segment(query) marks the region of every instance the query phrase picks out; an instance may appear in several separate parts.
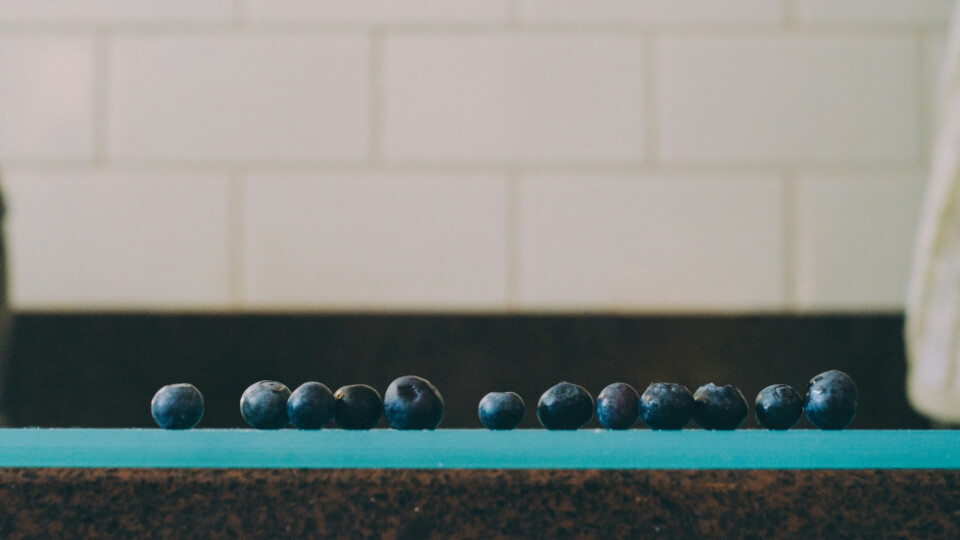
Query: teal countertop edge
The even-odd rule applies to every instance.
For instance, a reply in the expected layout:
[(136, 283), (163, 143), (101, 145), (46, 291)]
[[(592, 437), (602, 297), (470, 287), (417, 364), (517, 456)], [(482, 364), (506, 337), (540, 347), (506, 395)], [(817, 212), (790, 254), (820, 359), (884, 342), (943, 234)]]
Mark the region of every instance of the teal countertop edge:
[(960, 431), (888, 431), (856, 430), (830, 432), (810, 430), (779, 432), (748, 430), (725, 432), (688, 430), (674, 432), (582, 430), (563, 432), (540, 430), (493, 431), (446, 429), (431, 431), (399, 431), (382, 429), (367, 431), (322, 430), (318, 431), (259, 431), (239, 429), (199, 429), (187, 431), (165, 431), (158, 429), (10, 429), (0, 429), (0, 467), (147, 468), (322, 468), (499, 469), (960, 469)]

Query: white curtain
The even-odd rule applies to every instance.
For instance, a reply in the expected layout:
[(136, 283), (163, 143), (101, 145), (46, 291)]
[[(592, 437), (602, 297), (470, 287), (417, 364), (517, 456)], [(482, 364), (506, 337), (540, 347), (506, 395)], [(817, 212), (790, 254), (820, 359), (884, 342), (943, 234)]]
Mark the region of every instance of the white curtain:
[(941, 68), (936, 104), (936, 133), (932, 167), (925, 197), (914, 255), (907, 306), (906, 334), (908, 358), (908, 396), (916, 409), (935, 420), (948, 423), (960, 423), (960, 26), (960, 2), (953, 15), (944, 63)]

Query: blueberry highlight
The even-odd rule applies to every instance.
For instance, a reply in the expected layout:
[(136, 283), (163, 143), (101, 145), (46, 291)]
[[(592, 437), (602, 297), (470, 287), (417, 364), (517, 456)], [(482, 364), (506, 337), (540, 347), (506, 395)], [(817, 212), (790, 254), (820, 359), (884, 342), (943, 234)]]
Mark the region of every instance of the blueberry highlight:
[(694, 394), (694, 419), (703, 428), (709, 430), (734, 430), (741, 426), (748, 414), (748, 406), (745, 398), (739, 389), (732, 385), (716, 386), (713, 382), (699, 388)]
[(855, 416), (859, 396), (857, 387), (853, 380), (845, 373), (836, 369), (819, 374), (810, 380), (804, 404), (804, 410), (809, 421), (815, 426), (824, 430), (838, 430), (846, 428), (853, 420)]
[(287, 426), (289, 422), (287, 410), (287, 403), (291, 393), (288, 387), (276, 381), (260, 381), (248, 387), (241, 396), (240, 404), (241, 414), (246, 423), (251, 427), (257, 429), (270, 430), (281, 429)]
[(640, 396), (637, 391), (629, 384), (618, 382), (609, 385), (602, 390), (597, 398), (597, 414), (600, 424), (608, 430), (627, 430), (638, 421)]
[(333, 395), (327, 386), (321, 383), (311, 381), (301, 385), (291, 393), (287, 401), (287, 414), (291, 423), (299, 429), (321, 429), (333, 417), (335, 402)]
[(525, 404), (520, 395), (513, 392), (491, 392), (484, 396), (478, 405), (478, 413), (481, 423), (487, 428), (493, 430), (513, 430), (521, 421), (525, 412)]
[(334, 419), (340, 428), (350, 430), (367, 430), (376, 426), (382, 417), (384, 408), (380, 393), (369, 385), (357, 384), (340, 387), (333, 395), (335, 403), (334, 412)]
[(766, 387), (757, 395), (755, 403), (755, 415), (759, 423), (764, 427), (771, 430), (787, 430), (796, 425), (802, 415), (803, 405), (803, 400), (799, 393), (791, 386), (783, 384), (777, 384)]
[(538, 419), (545, 428), (551, 430), (575, 430), (588, 422), (592, 417), (595, 405), (592, 397), (586, 389), (581, 386), (567, 382), (562, 382), (547, 390), (538, 400), (537, 415)]
[(417, 376), (404, 376), (393, 381), (388, 387), (384, 395), (384, 414), (389, 424), (394, 428), (400, 430), (432, 430), (438, 427), (442, 420), (444, 413), (444, 404), (441, 394), (435, 386), (425, 379)]
[(693, 396), (685, 386), (677, 383), (656, 382), (649, 385), (640, 398), (640, 415), (643, 423), (655, 430), (679, 430), (686, 426), (694, 416), (695, 404)]
[(157, 391), (151, 402), (151, 413), (158, 426), (164, 429), (179, 430), (191, 429), (199, 423), (204, 413), (204, 400), (199, 390), (191, 384), (183, 383), (165, 385)]

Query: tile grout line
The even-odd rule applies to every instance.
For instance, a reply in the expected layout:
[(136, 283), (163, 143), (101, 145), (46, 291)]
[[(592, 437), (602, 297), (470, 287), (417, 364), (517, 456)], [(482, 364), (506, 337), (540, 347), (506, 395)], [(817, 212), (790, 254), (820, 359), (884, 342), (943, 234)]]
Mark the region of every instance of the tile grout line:
[(812, 23), (795, 24), (784, 18), (770, 23), (733, 24), (725, 23), (549, 23), (512, 19), (489, 23), (344, 23), (330, 22), (292, 24), (261, 22), (250, 24), (244, 13), (239, 18), (233, 15), (222, 23), (166, 24), (136, 24), (86, 25), (40, 24), (25, 26), (0, 23), (0, 32), (11, 35), (29, 35), (54, 33), (72, 35), (89, 35), (91, 31), (104, 30), (119, 36), (166, 36), (229, 35), (241, 29), (254, 35), (279, 36), (369, 35), (370, 31), (381, 31), (403, 36), (496, 36), (520, 31), (533, 36), (642, 37), (652, 32), (679, 37), (727, 38), (732, 37), (782, 37), (786, 25), (793, 30), (790, 34), (814, 38), (823, 37), (915, 37), (918, 31), (928, 31), (939, 26), (911, 24), (846, 23), (842, 24)]
[(229, 230), (229, 246), (230, 251), (229, 262), (230, 266), (228, 275), (229, 285), (228, 289), (230, 297), (229, 302), (231, 309), (238, 310), (244, 308), (244, 268), (245, 248), (244, 244), (245, 192), (245, 175), (238, 169), (234, 169), (229, 174), (229, 195), (230, 215), (228, 224)]
[(369, 91), (368, 146), (368, 152), (367, 159), (369, 164), (377, 164), (382, 161), (383, 145), (384, 85), (384, 63), (386, 34), (384, 28), (374, 28), (369, 35), (369, 75), (368, 87)]
[(505, 176), (506, 182), (506, 279), (506, 306), (508, 311), (515, 311), (521, 308), (521, 296), (520, 269), (522, 253), (520, 248), (521, 204), (521, 192), (523, 177), (517, 170), (509, 170)]
[(786, 312), (799, 312), (797, 284), (797, 266), (799, 259), (798, 249), (799, 249), (798, 235), (799, 217), (798, 185), (798, 173), (794, 170), (790, 170), (782, 174), (781, 179), (783, 186), (784, 207), (783, 226), (783, 239), (784, 243), (783, 252), (783, 291), (784, 295), (783, 302)]
[[(910, 174), (924, 173), (926, 168), (910, 162), (813, 163), (769, 162), (758, 163), (736, 162), (724, 162), (596, 163), (543, 162), (538, 163), (518, 162), (396, 162), (373, 164), (365, 162), (248, 162), (220, 161), (144, 161), (113, 159), (108, 164), (111, 169), (126, 171), (174, 172), (179, 173), (216, 172), (239, 167), (245, 172), (254, 171), (258, 173), (351, 174), (363, 175), (386, 174), (501, 174), (506, 169), (514, 168), (528, 174), (567, 173), (583, 175), (608, 175), (613, 176), (654, 174), (667, 177), (680, 176), (724, 176), (777, 175), (790, 168), (807, 173), (836, 174), (873, 174), (891, 172)], [(38, 171), (96, 170), (89, 160), (11, 160), (4, 161), (5, 168)]]
[(645, 80), (643, 84), (644, 91), (646, 95), (643, 100), (644, 114), (644, 125), (645, 131), (644, 135), (642, 160), (646, 163), (656, 165), (660, 163), (660, 119), (658, 77), (659, 64), (657, 57), (659, 36), (653, 32), (643, 37), (643, 45), (642, 72)]
[(106, 150), (107, 142), (107, 89), (109, 85), (108, 44), (110, 37), (109, 31), (99, 30), (95, 33), (94, 50), (94, 142), (93, 163), (98, 166), (104, 166), (107, 160)]

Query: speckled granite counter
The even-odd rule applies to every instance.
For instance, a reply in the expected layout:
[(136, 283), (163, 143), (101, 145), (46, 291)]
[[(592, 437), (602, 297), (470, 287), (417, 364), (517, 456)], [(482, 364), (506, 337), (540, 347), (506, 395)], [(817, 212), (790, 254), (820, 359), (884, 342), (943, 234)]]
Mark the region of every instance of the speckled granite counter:
[(321, 537), (436, 538), (696, 537), (813, 538), (861, 537), (872, 538), (960, 538), (960, 470), (596, 470), (144, 469), (0, 468), (0, 538), (128, 537), (133, 538), (317, 538)]

